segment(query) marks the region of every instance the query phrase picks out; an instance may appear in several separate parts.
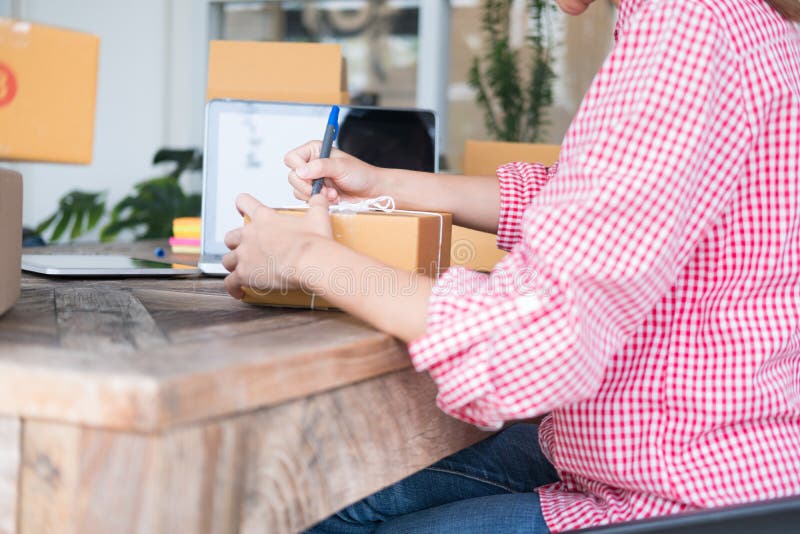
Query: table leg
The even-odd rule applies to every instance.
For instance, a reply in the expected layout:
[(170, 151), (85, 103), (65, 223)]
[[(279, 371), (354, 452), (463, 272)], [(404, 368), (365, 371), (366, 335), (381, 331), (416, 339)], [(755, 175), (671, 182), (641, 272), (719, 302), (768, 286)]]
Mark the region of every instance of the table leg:
[(17, 520), (18, 484), (20, 464), (20, 419), (0, 417), (0, 534), (15, 534), (17, 530)]

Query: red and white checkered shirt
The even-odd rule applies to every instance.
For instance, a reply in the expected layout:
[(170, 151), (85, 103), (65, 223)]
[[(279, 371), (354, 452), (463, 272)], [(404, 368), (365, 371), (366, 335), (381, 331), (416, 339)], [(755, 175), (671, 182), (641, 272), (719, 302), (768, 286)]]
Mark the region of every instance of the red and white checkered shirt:
[(477, 425), (498, 429), (504, 422), (550, 412), (540, 427), (540, 443), (561, 476), (562, 481), (539, 489), (544, 517), (553, 532), (702, 508), (800, 494), (800, 34), (761, 0), (621, 0), (616, 45), (597, 76), (565, 138), (557, 167), (515, 162), (500, 168), (501, 204), (498, 245), (512, 251), (489, 276), (453, 267), (440, 278), (431, 297), (427, 333), (409, 346), (415, 368), (428, 371), (439, 387), (438, 404), (446, 413)]

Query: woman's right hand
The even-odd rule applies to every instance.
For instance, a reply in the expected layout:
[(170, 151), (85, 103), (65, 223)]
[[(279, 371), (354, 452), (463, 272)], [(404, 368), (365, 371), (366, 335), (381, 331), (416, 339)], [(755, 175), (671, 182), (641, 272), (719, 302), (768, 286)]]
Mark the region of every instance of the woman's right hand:
[(296, 198), (307, 201), (311, 195), (313, 179), (325, 178), (325, 185), (321, 192), (333, 204), (343, 200), (353, 202), (376, 197), (381, 194), (378, 176), (380, 169), (364, 162), (340, 150), (333, 148), (329, 158), (319, 159), (321, 148), (321, 141), (311, 141), (292, 150), (285, 155), (284, 162), (290, 170), (288, 179)]

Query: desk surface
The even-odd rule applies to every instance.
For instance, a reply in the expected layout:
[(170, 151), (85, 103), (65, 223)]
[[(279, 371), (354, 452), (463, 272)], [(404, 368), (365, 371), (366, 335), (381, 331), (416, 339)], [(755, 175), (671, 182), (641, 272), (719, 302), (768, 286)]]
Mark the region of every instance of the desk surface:
[[(428, 376), (411, 370), (404, 344), (343, 313), (251, 307), (228, 297), (219, 278), (60, 279), (24, 274), (20, 302), (0, 319), (0, 532), (35, 533), (228, 533), (297, 532), (352, 502), (488, 435), (444, 415), (435, 405), (436, 388)], [(67, 247), (67, 252), (109, 252), (149, 258), (158, 242), (127, 245)], [(64, 253), (65, 247), (51, 247), (34, 253)]]
[[(241, 303), (227, 296), (220, 279), (197, 276), (181, 278), (64, 279), (23, 273), (21, 299), (0, 321), (0, 408), (4, 415), (50, 419), (121, 430), (154, 431), (177, 424), (256, 409), (410, 367), (405, 347), (396, 340), (343, 313), (256, 307)], [(102, 252), (127, 254), (144, 258), (153, 257), (154, 246), (164, 244), (151, 242), (122, 245), (96, 245), (27, 249), (25, 253)]]

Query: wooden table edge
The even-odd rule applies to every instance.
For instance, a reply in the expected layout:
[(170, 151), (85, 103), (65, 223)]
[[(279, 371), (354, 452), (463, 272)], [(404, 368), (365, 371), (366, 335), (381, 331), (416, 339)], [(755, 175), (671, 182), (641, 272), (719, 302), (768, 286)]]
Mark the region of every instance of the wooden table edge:
[[(296, 399), (326, 392), (400, 371), (412, 367), (408, 355), (399, 342), (387, 335), (381, 334), (382, 339), (376, 343), (376, 355), (383, 358), (380, 364), (359, 365), (354, 357), (354, 365), (349, 365), (347, 354), (343, 354), (334, 362), (323, 362), (328, 372), (317, 373), (313, 364), (306, 367), (293, 366), (286, 368), (289, 374), (284, 378), (292, 387), (278, 388), (262, 375), (267, 371), (259, 372), (260, 362), (254, 362), (250, 367), (240, 365), (160, 379), (143, 373), (79, 372), (74, 370), (0, 362), (0, 416), (25, 419), (54, 421), (109, 430), (152, 433), (215, 419), (234, 416), (278, 405)], [(293, 376), (298, 373), (313, 372), (320, 377), (316, 380), (293, 381)], [(190, 404), (198, 392), (213, 395), (213, 401)], [(299, 356), (312, 362), (316, 354), (310, 352)], [(243, 389), (251, 392), (248, 398), (238, 394)], [(181, 409), (175, 409), (176, 402), (182, 405)]]

